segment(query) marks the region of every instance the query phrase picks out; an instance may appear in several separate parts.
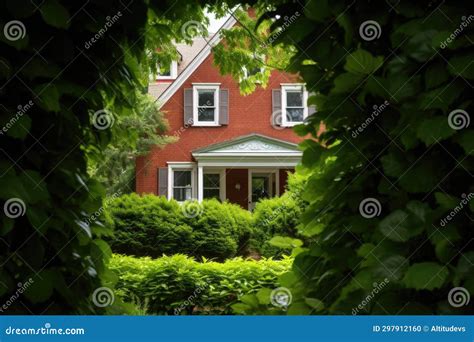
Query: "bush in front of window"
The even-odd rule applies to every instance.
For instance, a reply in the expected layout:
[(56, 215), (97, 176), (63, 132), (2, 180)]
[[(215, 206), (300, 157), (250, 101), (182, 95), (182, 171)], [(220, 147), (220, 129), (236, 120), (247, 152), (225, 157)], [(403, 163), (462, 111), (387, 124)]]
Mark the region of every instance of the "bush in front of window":
[(190, 254), (197, 257), (204, 256), (207, 258), (213, 258), (217, 260), (223, 260), (238, 255), (243, 255), (246, 244), (251, 234), (251, 217), (249, 213), (243, 209), (227, 202), (222, 203), (215, 199), (209, 199), (202, 202), (202, 210), (200, 214), (195, 217), (186, 217), (186, 221), (193, 229), (192, 239), (193, 239), (193, 250)]
[(297, 232), (297, 227), (302, 214), (308, 203), (302, 198), (301, 194), (307, 183), (307, 177), (301, 174), (289, 173), (288, 178), (287, 190), (282, 196), (273, 198), (263, 199), (257, 203), (253, 212), (253, 224), (254, 234), (251, 246), (259, 246), (258, 250), (260, 254), (266, 257), (280, 257), (285, 254), (290, 254), (291, 250), (286, 250), (272, 246), (268, 241), (275, 236), (282, 236), (296, 238), (306, 240)]
[(228, 203), (222, 203), (214, 199), (204, 200), (202, 204), (196, 204), (201, 208), (186, 208), (186, 203), (180, 204), (175, 201), (153, 195), (140, 196), (136, 194), (129, 194), (110, 200), (106, 210), (114, 223), (114, 235), (110, 242), (112, 250), (116, 253), (138, 256), (160, 257), (164, 254), (169, 255), (180, 253), (192, 256), (199, 260), (203, 257), (215, 259), (220, 261), (239, 255), (248, 255), (249, 242), (252, 237), (252, 221), (250, 213), (236, 205)]
[(140, 196), (136, 194), (130, 194), (121, 196), (110, 201), (107, 210), (114, 222), (114, 236), (110, 242), (112, 250), (117, 253), (121, 253), (129, 255), (158, 257), (164, 254), (188, 253), (192, 246), (192, 229), (183, 219), (180, 205), (175, 201), (169, 201), (163, 197), (151, 195)]

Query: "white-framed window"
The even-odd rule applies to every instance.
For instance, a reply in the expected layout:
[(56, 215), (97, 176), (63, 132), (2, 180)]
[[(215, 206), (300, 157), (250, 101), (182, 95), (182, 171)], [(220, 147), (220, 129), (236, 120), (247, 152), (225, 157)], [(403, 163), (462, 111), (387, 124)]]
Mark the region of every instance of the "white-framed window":
[(194, 106), (193, 111), (193, 126), (219, 126), (219, 84), (200, 84), (198, 85), (193, 85), (193, 102)]
[(177, 73), (178, 68), (177, 61), (173, 61), (168, 65), (163, 65), (158, 64), (158, 72), (157, 79), (160, 80), (173, 80), (177, 78)]
[(221, 199), (221, 175), (218, 171), (214, 173), (204, 173), (203, 176), (203, 197), (204, 199), (208, 198), (212, 198)]
[(194, 180), (193, 169), (172, 169), (172, 196), (176, 201), (181, 202), (192, 199), (193, 197)]
[(263, 73), (264, 69), (263, 67), (259, 67), (251, 68), (243, 67), (244, 77), (245, 79), (258, 73)]
[(308, 115), (307, 101), (308, 95), (303, 84), (283, 84), (281, 93), (282, 95), (282, 126), (290, 127), (299, 124), (303, 123), (304, 120)]

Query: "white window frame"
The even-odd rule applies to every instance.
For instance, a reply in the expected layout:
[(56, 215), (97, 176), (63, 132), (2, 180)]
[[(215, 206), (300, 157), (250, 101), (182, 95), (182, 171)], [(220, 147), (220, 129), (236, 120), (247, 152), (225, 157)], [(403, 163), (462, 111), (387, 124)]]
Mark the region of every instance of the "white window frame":
[[(249, 76), (247, 67), (243, 66), (245, 67), (242, 67), (244, 75), (244, 79), (247, 79)], [(264, 68), (262, 67), (258, 68), (260, 69), (260, 73), (263, 73), (264, 72)], [(259, 81), (254, 82), (258, 84), (262, 83)]]
[[(157, 80), (173, 80), (177, 78), (178, 68), (177, 61), (172, 61), (170, 65), (170, 75), (163, 76), (158, 74), (157, 76)], [(160, 67), (158, 64), (158, 72), (160, 68)]]
[[(219, 126), (219, 94), (220, 84), (210, 83), (205, 84), (204, 82), (199, 84), (193, 84), (193, 126)], [(210, 90), (208, 89), (214, 90), (214, 101), (215, 113), (213, 121), (198, 121), (198, 101), (199, 99), (198, 94), (198, 90)]]
[[(292, 127), (299, 124), (302, 124), (308, 115), (308, 108), (307, 103), (308, 97), (308, 93), (305, 88), (305, 84), (281, 84), (281, 94), (282, 100), (281, 98), (282, 110), (282, 121), (281, 126), (286, 127)], [(298, 90), (303, 89), (303, 121), (287, 121), (287, 91)]]
[[(219, 176), (219, 196), (221, 201), (224, 202), (226, 199), (226, 174), (225, 169), (220, 169), (222, 170), (216, 169), (217, 170), (210, 169), (206, 169), (204, 170), (203, 171), (203, 177), (207, 174), (218, 174)], [(204, 180), (203, 183), (203, 190), (202, 188), (203, 196), (203, 200), (204, 198)]]
[[(194, 163), (182, 162), (168, 162), (168, 199), (174, 199), (174, 171), (191, 171), (191, 199), (197, 199), (196, 184), (196, 171)], [(176, 200), (180, 203), (184, 202)]]

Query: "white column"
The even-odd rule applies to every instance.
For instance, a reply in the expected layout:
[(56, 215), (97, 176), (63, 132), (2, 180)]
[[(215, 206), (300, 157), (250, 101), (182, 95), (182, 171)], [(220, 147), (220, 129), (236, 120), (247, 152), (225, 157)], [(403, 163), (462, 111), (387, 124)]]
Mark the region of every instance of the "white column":
[(276, 186), (275, 192), (276, 192), (275, 196), (280, 196), (280, 171), (277, 167), (275, 174), (276, 179), (275, 180), (275, 188)]
[(197, 194), (197, 198), (200, 203), (203, 199), (203, 167), (198, 164), (198, 175)]

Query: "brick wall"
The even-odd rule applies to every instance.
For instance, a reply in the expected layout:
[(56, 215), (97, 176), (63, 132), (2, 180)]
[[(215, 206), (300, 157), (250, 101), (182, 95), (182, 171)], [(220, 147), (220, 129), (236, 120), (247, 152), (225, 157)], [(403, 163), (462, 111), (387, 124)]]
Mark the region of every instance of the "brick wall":
[[(169, 125), (168, 134), (178, 136), (179, 140), (175, 143), (167, 145), (162, 149), (155, 148), (147, 156), (136, 158), (136, 192), (141, 193), (157, 193), (157, 168), (166, 166), (166, 161), (192, 161), (191, 151), (201, 147), (232, 139), (236, 137), (253, 133), (257, 133), (291, 142), (297, 143), (302, 140), (290, 128), (276, 129), (271, 126), (272, 98), (272, 89), (279, 89), (281, 83), (297, 83), (298, 79), (295, 75), (274, 71), (271, 76), (266, 90), (258, 87), (256, 91), (247, 96), (242, 96), (239, 91), (238, 83), (229, 76), (221, 76), (217, 68), (213, 64), (212, 53), (195, 71), (181, 87), (162, 108), (166, 115)], [(221, 127), (196, 127), (184, 128), (183, 109), (183, 88), (192, 88), (192, 83), (221, 83), (220, 88), (229, 90), (229, 124)]]

